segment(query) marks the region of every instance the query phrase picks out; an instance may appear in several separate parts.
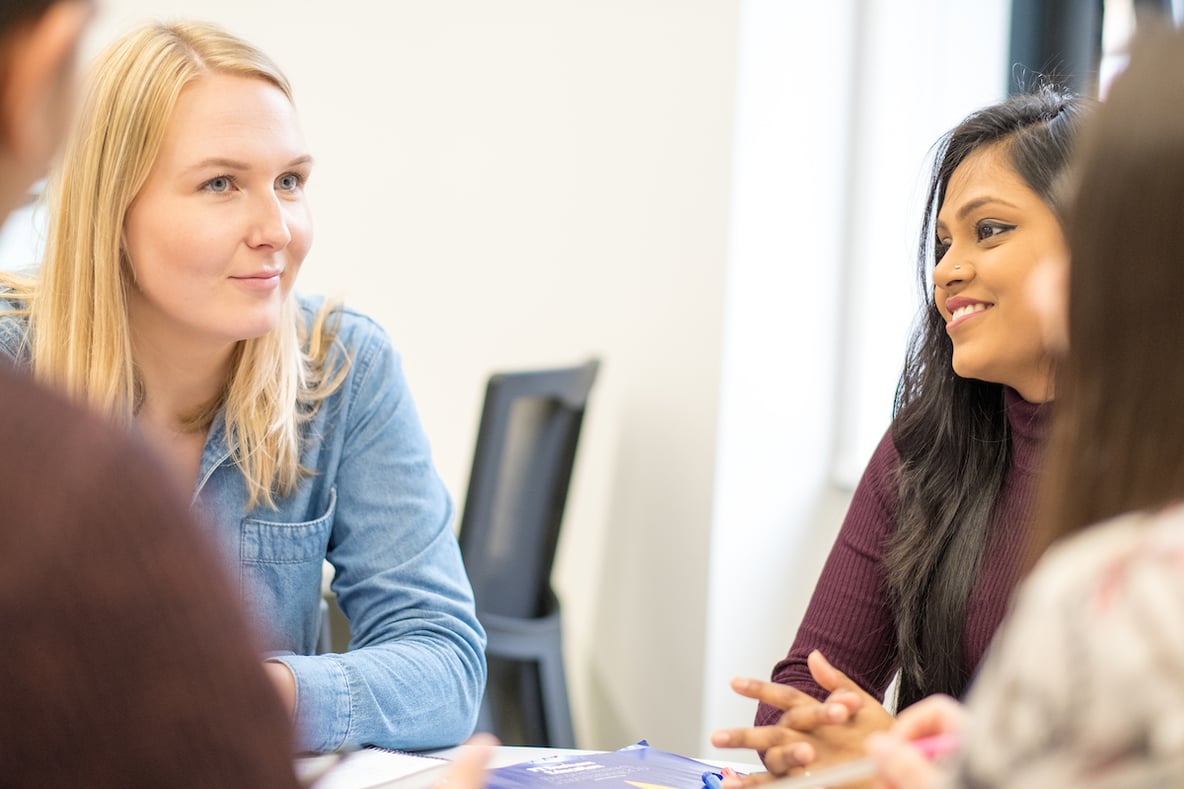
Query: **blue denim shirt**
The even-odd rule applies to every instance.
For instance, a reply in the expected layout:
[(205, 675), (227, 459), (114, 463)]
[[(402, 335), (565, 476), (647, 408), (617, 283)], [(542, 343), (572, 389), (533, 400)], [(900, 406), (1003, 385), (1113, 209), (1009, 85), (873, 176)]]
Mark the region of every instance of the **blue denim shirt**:
[[(230, 458), (223, 415), (215, 418), (204, 447), (192, 505), (211, 527), (230, 562), (244, 601), (271, 655), (292, 669), (297, 685), (296, 719), (301, 749), (323, 751), (368, 743), (401, 750), (453, 746), (472, 733), (485, 682), (484, 633), (476, 618), (472, 594), (452, 528), (453, 504), (432, 463), (431, 454), (396, 353), (382, 328), (361, 314), (345, 308), (338, 335), (352, 362), (342, 386), (324, 402), (309, 425), (300, 463), (312, 471), (293, 494), (277, 500), (277, 510), (262, 504), (247, 511), (248, 494), (242, 473)], [(336, 569), (332, 587), (351, 628), (350, 650), (342, 654), (315, 655), (323, 559)], [(0, 320), (0, 348), (15, 357), (22, 355), (23, 322), (8, 316)], [(310, 322), (321, 300), (301, 299), (304, 314)]]

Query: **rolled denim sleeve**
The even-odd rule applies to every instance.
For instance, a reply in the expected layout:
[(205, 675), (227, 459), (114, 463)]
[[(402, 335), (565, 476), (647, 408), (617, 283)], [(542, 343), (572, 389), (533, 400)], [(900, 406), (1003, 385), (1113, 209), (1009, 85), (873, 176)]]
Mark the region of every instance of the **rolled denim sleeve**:
[(332, 471), (338, 504), (326, 557), (336, 570), (332, 587), (351, 628), (350, 650), (344, 654), (279, 657), (294, 672), (297, 687), (296, 720), (302, 747), (316, 752), (368, 744), (400, 749), (423, 749), (456, 745), (473, 731), (486, 677), (485, 635), (476, 617), (473, 598), (452, 527), (454, 512), (451, 499), (437, 473), (397, 355), (382, 329), (364, 318), (342, 334), (352, 358), (341, 406), (332, 417), (332, 430), (342, 444)]

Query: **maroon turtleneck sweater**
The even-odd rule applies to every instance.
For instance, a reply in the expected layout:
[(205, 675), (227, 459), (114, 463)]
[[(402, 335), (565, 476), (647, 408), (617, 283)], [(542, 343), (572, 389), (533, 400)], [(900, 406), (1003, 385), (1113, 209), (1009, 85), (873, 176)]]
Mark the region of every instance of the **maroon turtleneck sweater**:
[[(812, 679), (805, 659), (812, 650), (819, 649), (834, 666), (880, 700), (898, 667), (895, 623), (889, 602), (884, 555), (897, 521), (898, 497), (894, 479), (900, 460), (889, 431), (879, 444), (863, 474), (789, 653), (773, 669), (772, 680), (801, 690), (821, 700), (828, 694)], [(992, 533), (985, 550), (979, 575), (968, 602), (964, 635), (964, 651), (968, 676), (977, 667), (1005, 613), (1021, 570), (1035, 497), (1040, 453), (1045, 433), (1048, 408), (1024, 401), (1014, 390), (1004, 388), (1012, 445), (1012, 464), (992, 516)], [(761, 703), (755, 719), (757, 725), (773, 724), (782, 711)]]

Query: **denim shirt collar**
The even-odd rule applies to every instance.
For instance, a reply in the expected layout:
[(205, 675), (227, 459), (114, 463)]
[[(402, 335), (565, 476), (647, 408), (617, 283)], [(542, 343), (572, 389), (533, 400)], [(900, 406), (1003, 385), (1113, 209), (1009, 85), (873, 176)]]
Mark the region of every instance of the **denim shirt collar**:
[(216, 469), (230, 459), (231, 453), (228, 445), (225, 409), (224, 404), (217, 411), (212, 422), (204, 445), (198, 472), (191, 499), (191, 506), (195, 503), (203, 487)]

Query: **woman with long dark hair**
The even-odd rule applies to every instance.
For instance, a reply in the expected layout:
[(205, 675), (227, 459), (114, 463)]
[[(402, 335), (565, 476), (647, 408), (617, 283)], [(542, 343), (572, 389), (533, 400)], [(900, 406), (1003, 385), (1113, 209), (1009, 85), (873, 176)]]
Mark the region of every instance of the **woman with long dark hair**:
[[(892, 735), (873, 744), (886, 786), (1060, 787), (1143, 789), (1184, 785), (1184, 506), (1184, 370), (1177, 361), (1184, 342), (1178, 284), (1184, 276), (1184, 113), (1184, 33), (1155, 31), (1136, 40), (1127, 70), (1118, 77), (1082, 137), (1067, 228), (1071, 262), (1068, 268), (1068, 351), (1057, 370), (1057, 406), (1032, 554), (1039, 558), (972, 689), (964, 713), (953, 699), (936, 697), (903, 712)], [(925, 762), (903, 741), (958, 729), (964, 739), (964, 753), (950, 768), (939, 769)], [(1044, 307), (1061, 302), (1047, 287), (1035, 295)]]
[[(931, 693), (961, 694), (991, 641), (1021, 570), (1030, 525), (1048, 404), (1053, 398), (1052, 361), (1024, 292), (1028, 276), (1042, 258), (1064, 253), (1058, 186), (1088, 101), (1044, 84), (1036, 89), (972, 113), (939, 142), (918, 249), (918, 280), (924, 298), (897, 393), (894, 419), (863, 475), (789, 654), (772, 671), (773, 684), (742, 679), (734, 688), (761, 701), (755, 728), (718, 732), (712, 741), (719, 747), (757, 747), (773, 774), (844, 759), (861, 751), (865, 734), (891, 725), (892, 717), (880, 703), (894, 676), (899, 676), (896, 704), (900, 709)], [(815, 703), (841, 688), (857, 692), (850, 712)]]

